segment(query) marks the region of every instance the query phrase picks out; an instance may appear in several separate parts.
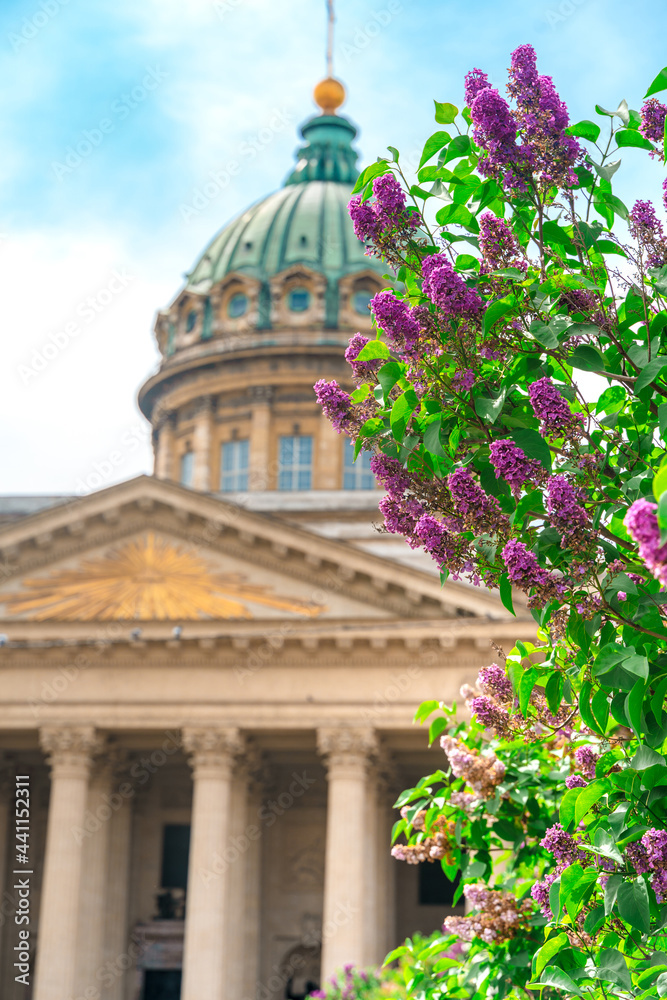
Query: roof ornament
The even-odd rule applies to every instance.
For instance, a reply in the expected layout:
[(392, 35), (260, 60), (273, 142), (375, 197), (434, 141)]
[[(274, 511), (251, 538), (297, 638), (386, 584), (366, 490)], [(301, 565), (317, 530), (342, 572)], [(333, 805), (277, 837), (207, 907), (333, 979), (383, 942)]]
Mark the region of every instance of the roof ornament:
[(326, 78), (318, 83), (315, 88), (313, 94), (315, 102), (320, 108), (323, 115), (335, 115), (337, 110), (344, 102), (346, 95), (345, 89), (342, 83), (333, 76), (333, 47), (335, 16), (333, 0), (326, 0), (327, 14)]

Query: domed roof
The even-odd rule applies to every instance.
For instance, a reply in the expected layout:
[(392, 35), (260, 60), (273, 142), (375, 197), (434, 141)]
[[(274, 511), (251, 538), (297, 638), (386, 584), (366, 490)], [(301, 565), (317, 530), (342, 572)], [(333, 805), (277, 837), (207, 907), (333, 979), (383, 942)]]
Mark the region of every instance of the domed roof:
[(356, 238), (347, 209), (352, 187), (358, 175), (356, 164), (357, 154), (351, 145), (357, 130), (345, 117), (336, 115), (318, 115), (305, 122), (300, 131), (305, 143), (297, 152), (297, 163), (281, 189), (256, 203), (224, 227), (214, 238), (188, 275), (186, 288), (203, 294), (231, 273), (244, 273), (262, 282), (298, 264), (323, 274), (334, 283), (345, 274), (371, 269), (381, 275), (386, 272), (386, 265), (365, 255), (364, 244)]

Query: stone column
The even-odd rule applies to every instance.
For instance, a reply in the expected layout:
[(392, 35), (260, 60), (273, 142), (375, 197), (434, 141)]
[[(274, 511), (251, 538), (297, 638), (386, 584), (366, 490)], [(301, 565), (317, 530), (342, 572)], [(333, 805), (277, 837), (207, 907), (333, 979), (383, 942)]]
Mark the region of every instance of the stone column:
[(104, 937), (106, 908), (107, 872), (110, 838), (110, 822), (113, 812), (111, 807), (113, 787), (113, 776), (111, 762), (106, 759), (97, 763), (91, 776), (84, 824), (80, 830), (75, 831), (75, 838), (81, 840), (83, 847), (82, 876), (77, 947), (76, 996), (82, 996), (99, 985), (97, 974), (104, 961)]
[(214, 489), (211, 479), (211, 471), (213, 427), (213, 398), (205, 395), (200, 401), (195, 418), (193, 437), (194, 467), (192, 488), (206, 492)]
[(242, 750), (242, 742), (237, 729), (211, 728), (183, 729), (183, 745), (193, 769), (194, 785), (185, 929), (182, 1000), (222, 1000), (226, 995), (227, 978), (226, 974), (227, 912), (230, 879), (229, 868), (222, 857), (225, 846), (230, 842), (231, 818), (232, 778), (235, 759)]
[(155, 453), (155, 477), (162, 479), (174, 479), (174, 430), (175, 414), (166, 414), (156, 430)]
[(368, 813), (368, 769), (371, 756), (378, 750), (375, 735), (371, 728), (323, 729), (318, 731), (318, 747), (325, 760), (328, 771), (328, 791), (321, 977), (323, 981), (347, 963), (363, 966), (366, 960), (369, 935), (365, 926), (366, 900), (372, 873), (367, 870), (369, 853), (367, 845), (368, 832), (365, 821)]
[(249, 445), (249, 489), (253, 491), (275, 488), (275, 472), (270, 469), (272, 404), (273, 390), (268, 386), (255, 386), (250, 389), (251, 398), (252, 414)]
[(116, 789), (122, 800), (122, 804), (114, 812), (109, 822), (109, 854), (108, 858), (104, 942), (104, 961), (112, 963), (114, 969), (121, 970), (122, 974), (114, 976), (113, 982), (103, 994), (103, 1000), (122, 1000), (126, 995), (126, 980), (130, 972), (125, 970), (125, 963), (119, 959), (128, 952), (128, 928), (131, 851), (132, 805), (137, 790), (127, 781), (126, 762), (121, 756), (116, 762), (116, 775), (120, 782)]
[(337, 490), (342, 488), (343, 464), (343, 445), (344, 437), (337, 432), (330, 421), (324, 417), (319, 419), (315, 455), (315, 465), (313, 483), (315, 489)]
[(82, 841), (73, 832), (84, 825), (89, 776), (93, 755), (100, 746), (93, 727), (64, 728), (46, 727), (40, 731), (40, 742), (48, 757), (51, 768), (51, 790), (45, 853), (35, 977), (34, 1000), (63, 1000), (74, 993), (83, 849)]

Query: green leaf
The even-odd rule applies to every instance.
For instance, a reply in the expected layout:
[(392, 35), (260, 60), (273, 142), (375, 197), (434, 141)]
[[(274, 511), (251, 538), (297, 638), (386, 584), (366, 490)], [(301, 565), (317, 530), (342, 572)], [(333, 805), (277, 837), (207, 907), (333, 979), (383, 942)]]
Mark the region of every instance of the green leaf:
[[(377, 374), (377, 378), (382, 388), (384, 399), (387, 400), (391, 390), (403, 374), (403, 367), (400, 363), (393, 361), (389, 361), (378, 370)], [(376, 341), (370, 343), (378, 343)]]
[(663, 463), (654, 478), (652, 488), (655, 499), (659, 500), (663, 493), (667, 491), (667, 464)]
[(499, 319), (513, 309), (514, 305), (514, 299), (503, 298), (492, 302), (485, 312), (483, 319), (483, 333), (486, 334)]
[(650, 85), (643, 99), (645, 99), (657, 93), (667, 89), (667, 67), (665, 67), (657, 75)]
[(590, 702), (591, 701), (592, 685), (590, 681), (586, 681), (582, 683), (579, 699), (579, 711), (584, 722), (592, 731), (599, 735), (604, 735), (604, 730), (601, 730), (593, 713)]
[(455, 120), (458, 114), (458, 108), (450, 103), (441, 103), (434, 100), (435, 110), (435, 119), (437, 123), (444, 124), (452, 124)]
[(604, 897), (605, 915), (608, 916), (612, 913), (616, 900), (619, 887), (623, 884), (623, 876), (618, 874), (614, 874), (609, 877), (604, 890)]
[(583, 120), (565, 129), (566, 134), (596, 142), (600, 134), (600, 126), (589, 120)]
[(516, 616), (513, 606), (512, 595), (512, 586), (507, 573), (505, 572), (499, 577), (499, 591), (502, 602), (504, 606), (512, 615)]
[(615, 949), (604, 949), (600, 955), (600, 960), (597, 970), (598, 977), (602, 979), (616, 984), (630, 991), (632, 990), (632, 982), (625, 958), (622, 954)]
[(561, 969), (554, 966), (548, 966), (542, 971), (539, 982), (529, 984), (533, 987), (552, 986), (565, 991), (578, 997), (583, 997), (582, 991), (566, 972)]
[(414, 717), (413, 721), (422, 723), (428, 716), (438, 709), (439, 705), (439, 702), (435, 700), (430, 700), (422, 703), (419, 707)]
[(431, 453), (441, 458), (447, 457), (442, 447), (440, 439), (440, 435), (442, 416), (439, 416), (428, 425), (424, 434), (424, 447)]
[(563, 949), (569, 947), (569, 941), (566, 934), (561, 932), (547, 941), (537, 952), (535, 956), (535, 974), (539, 976), (542, 971), (551, 959)]
[(609, 705), (607, 693), (602, 690), (598, 690), (593, 696), (591, 703), (592, 712), (602, 734), (605, 733), (609, 717)]
[(378, 339), (374, 340), (370, 340), (362, 349), (359, 353), (357, 360), (363, 361), (367, 360), (384, 359), (390, 357), (390, 352), (388, 346), (382, 341)]
[(667, 358), (662, 356), (654, 359), (644, 366), (634, 385), (634, 391), (637, 393), (652, 383), (661, 373), (667, 366)]
[(506, 396), (506, 392), (504, 389), (497, 398), (491, 398), (479, 396), (474, 399), (475, 411), (484, 419), (493, 425), (502, 411)]
[(530, 667), (524, 672), (519, 685), (519, 707), (525, 718), (531, 694), (541, 672), (535, 667)]
[(414, 409), (420, 404), (417, 396), (413, 389), (409, 389), (397, 398), (392, 407), (390, 415), (390, 425), (395, 439), (400, 443), (402, 440), (409, 420)]
[(579, 824), (582, 819), (591, 808), (606, 794), (610, 791), (611, 787), (609, 782), (606, 778), (593, 780), (586, 787), (581, 789), (581, 793), (576, 802), (574, 812), (574, 818), (575, 826)]
[(430, 746), (438, 738), (449, 725), (449, 720), (446, 718), (441, 716), (434, 719), (430, 725), (428, 741)]
[(620, 130), (615, 133), (614, 137), (619, 147), (632, 147), (641, 148), (647, 150), (655, 150), (653, 144), (640, 133), (634, 130), (627, 129), (625, 130)]
[(563, 675), (560, 671), (554, 671), (549, 678), (545, 686), (545, 696), (551, 712), (555, 715), (557, 712), (562, 700), (564, 682)]
[(632, 882), (625, 881), (618, 887), (617, 898), (619, 913), (622, 919), (643, 934), (647, 934), (650, 929), (650, 909), (648, 892), (645, 880), (641, 877)]
[(551, 453), (548, 444), (537, 431), (529, 428), (520, 428), (511, 432), (509, 436), (523, 451), (529, 457), (537, 459), (544, 468), (551, 471)]
[(605, 364), (603, 356), (597, 349), (590, 345), (586, 344), (582, 344), (576, 348), (568, 360), (572, 367), (586, 371), (601, 372), (605, 370)]
[(633, 731), (639, 740), (642, 730), (642, 708), (646, 685), (643, 679), (639, 678), (633, 686), (631, 690), (628, 694), (625, 701), (625, 713), (631, 724)]
[(424, 146), (418, 169), (420, 169), (437, 152), (450, 142), (451, 136), (446, 131), (438, 131), (428, 138)]
[(363, 171), (357, 179), (352, 192), (354, 194), (363, 190), (368, 183), (376, 177), (380, 176), (388, 172), (390, 168), (386, 160), (381, 160), (372, 164)]
[(468, 154), (471, 147), (471, 143), (469, 137), (466, 135), (458, 135), (451, 141), (445, 157), (445, 164), (452, 160)]
[(577, 787), (569, 790), (565, 793), (560, 803), (559, 814), (561, 825), (567, 830), (574, 822), (576, 804), (580, 793), (586, 789)]

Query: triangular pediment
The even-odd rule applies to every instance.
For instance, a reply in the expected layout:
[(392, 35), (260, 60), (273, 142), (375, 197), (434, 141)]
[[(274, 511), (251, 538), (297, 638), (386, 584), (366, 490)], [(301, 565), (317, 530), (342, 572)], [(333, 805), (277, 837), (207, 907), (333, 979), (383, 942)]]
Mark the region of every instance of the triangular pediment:
[(296, 527), (269, 515), (247, 511), (241, 506), (144, 475), (83, 498), (46, 509), (0, 529), (4, 573), (0, 581), (0, 618), (6, 622), (59, 623), (121, 621), (174, 623), (211, 620), (367, 621), (459, 618), (508, 619), (507, 613), (494, 595), (455, 584), (441, 585), (434, 577)]

